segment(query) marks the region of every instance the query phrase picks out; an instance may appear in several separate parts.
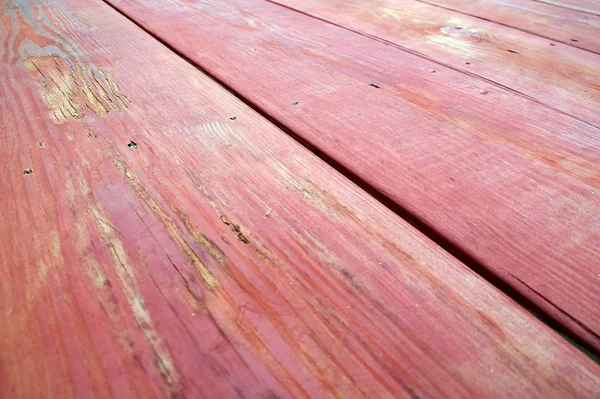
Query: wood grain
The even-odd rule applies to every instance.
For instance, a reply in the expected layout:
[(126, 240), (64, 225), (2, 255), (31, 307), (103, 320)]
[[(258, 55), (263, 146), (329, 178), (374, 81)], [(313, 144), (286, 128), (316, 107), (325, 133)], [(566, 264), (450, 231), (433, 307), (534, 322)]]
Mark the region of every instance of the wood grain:
[(600, 126), (600, 55), (567, 46), (550, 43), (545, 39), (461, 14), (411, 0), (380, 0), (371, 2), (338, 0), (276, 0), (274, 2), (370, 36), (379, 38), (463, 72), (481, 77), (503, 85), (550, 107), (577, 117), (596, 126)]
[(128, 397), (444, 397), (518, 396), (597, 397), (600, 392), (599, 367), (408, 225), (219, 86), (100, 1), (1, 1), (0, 29), (0, 111), (1, 119), (0, 276), (0, 398)]
[(363, 179), (512, 286), (600, 351), (600, 310), (596, 305), (600, 298), (599, 274), (600, 262), (600, 130), (502, 88), (390, 46), (264, 1), (173, 1), (110, 0), (116, 6), (280, 122)]
[(543, 3), (550, 4), (562, 7), (585, 12), (597, 15), (600, 15), (600, 3), (596, 0), (535, 0)]
[(555, 41), (591, 51), (600, 54), (600, 42), (598, 38), (600, 30), (600, 16), (540, 2), (528, 0), (417, 0), (417, 1), (438, 6), (498, 23), (543, 37)]

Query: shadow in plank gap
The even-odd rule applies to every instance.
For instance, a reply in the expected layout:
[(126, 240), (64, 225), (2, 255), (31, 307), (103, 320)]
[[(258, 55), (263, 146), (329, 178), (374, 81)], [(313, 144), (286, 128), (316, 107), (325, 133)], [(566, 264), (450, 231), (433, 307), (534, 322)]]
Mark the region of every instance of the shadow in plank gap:
[(548, 2), (524, 0), (506, 0), (500, 1), (478, 0), (414, 0), (423, 3), (438, 6), (445, 9), (459, 12), (464, 14), (537, 35), (541, 37), (590, 51), (596, 53), (600, 53), (600, 43), (597, 39), (600, 26), (600, 16), (553, 5)]
[[(600, 129), (561, 113), (511, 90), (378, 41), (265, 1), (217, 1), (209, 3), (110, 0), (113, 5), (252, 104), (389, 199), (405, 214), (413, 215), (421, 226), (430, 226), (454, 251), (511, 288), (578, 340), (597, 352), (600, 347), (600, 310), (595, 306), (600, 296), (598, 280), (600, 238), (599, 161)], [(178, 35), (170, 34), (172, 26), (177, 26)]]
[[(596, 126), (600, 126), (600, 55), (571, 47), (487, 21), (411, 0), (377, 0), (372, 2), (332, 0), (273, 0), (272, 2), (399, 47), (459, 71), (479, 77), (564, 113)], [(597, 31), (600, 36), (600, 17)]]
[[(0, 324), (0, 398), (76, 397), (132, 397), (155, 398), (208, 397), (485, 397), (512, 394), (522, 396), (597, 397), (600, 392), (600, 368), (496, 289), (209, 78), (99, 0), (83, 2), (77, 0), (17, 1), (3, 3), (0, 91), (2, 178), (0, 222), (0, 312), (7, 321)], [(58, 57), (55, 69), (28, 71), (27, 60), (31, 57)], [(285, 105), (299, 114), (311, 109), (311, 101), (299, 93), (286, 99)], [(36, 171), (26, 177), (21, 172), (27, 167)], [(365, 83), (362, 88), (381, 92)]]

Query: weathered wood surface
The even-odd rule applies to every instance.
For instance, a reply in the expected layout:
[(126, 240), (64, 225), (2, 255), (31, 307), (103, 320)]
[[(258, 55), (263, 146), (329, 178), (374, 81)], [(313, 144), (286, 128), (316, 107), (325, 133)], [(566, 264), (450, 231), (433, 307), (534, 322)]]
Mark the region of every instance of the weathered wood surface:
[(599, 367), (408, 225), (227, 92), (100, 1), (51, 1), (1, 0), (0, 63), (1, 168), (0, 227), (0, 398), (128, 397), (476, 397), (509, 396), (597, 397), (600, 393)]
[[(368, 35), (379, 38), (463, 72), (476, 75), (510, 88), (539, 102), (600, 127), (600, 55), (561, 44), (551, 43), (546, 39), (462, 14), (412, 0), (379, 0), (366, 2), (359, 0), (275, 0), (274, 2)], [(600, 41), (600, 28), (596, 34)]]
[(600, 15), (600, 2), (597, 0), (534, 0), (540, 2), (554, 5), (562, 7), (585, 12), (597, 15)]
[(600, 54), (600, 41), (597, 36), (600, 28), (600, 16), (531, 0), (416, 0), (421, 2), (440, 6), (450, 10), (458, 11), (468, 15), (478, 17), (550, 39), (594, 52)]
[(600, 325), (598, 270), (600, 266), (600, 197), (599, 190), (600, 130), (486, 82), (433, 63), (393, 47), (261, 0), (219, 2), (110, 0), (116, 6), (305, 139), (355, 173), (447, 238), (598, 349)]
[(600, 351), (600, 283), (600, 130), (497, 86), (341, 28), (267, 2), (249, 0), (211, 1), (109, 0), (113, 4), (277, 120), (379, 190), (537, 304)]

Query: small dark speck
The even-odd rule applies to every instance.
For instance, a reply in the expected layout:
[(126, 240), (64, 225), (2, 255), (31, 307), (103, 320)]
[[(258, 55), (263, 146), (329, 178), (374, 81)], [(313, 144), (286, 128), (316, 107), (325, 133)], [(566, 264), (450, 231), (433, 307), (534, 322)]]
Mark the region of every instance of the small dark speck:
[(369, 83), (369, 86), (377, 88), (380, 88), (380, 86), (374, 83)]
[(554, 43), (550, 43), (550, 46), (556, 46), (556, 44)]
[(573, 42), (579, 42), (579, 40), (575, 39), (569, 39)]
[(42, 142), (39, 142), (38, 145), (39, 147), (44, 148), (45, 146), (46, 145)]
[(466, 65), (470, 65), (471, 63), (467, 61), (468, 62), (465, 62)]
[(436, 73), (438, 71), (435, 70), (431, 70), (428, 72), (432, 73)]
[(484, 90), (479, 93), (482, 95), (486, 95), (490, 93), (489, 91), (485, 90)]
[(33, 173), (33, 169), (29, 168), (27, 169), (25, 169), (23, 173), (24, 175), (28, 175)]
[(129, 147), (127, 148), (138, 148), (138, 146), (134, 141), (130, 141), (127, 146)]
[(458, 30), (462, 30), (462, 27), (458, 26), (455, 26), (455, 29)]
[(93, 131), (89, 130), (87, 132), (88, 137), (95, 139), (98, 137)]
[(238, 118), (235, 116), (230, 116), (229, 119), (231, 120), (235, 120)]
[(510, 52), (511, 53), (518, 54), (520, 53), (514, 50), (508, 49), (506, 51)]
[(295, 101), (291, 103), (293, 104), (291, 105), (300, 105), (300, 102), (296, 101)]

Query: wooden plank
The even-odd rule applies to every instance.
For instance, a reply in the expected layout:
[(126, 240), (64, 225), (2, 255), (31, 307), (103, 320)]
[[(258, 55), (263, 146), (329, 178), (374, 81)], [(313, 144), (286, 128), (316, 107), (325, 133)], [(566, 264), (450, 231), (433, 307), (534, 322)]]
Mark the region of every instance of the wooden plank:
[(600, 42), (598, 38), (600, 30), (600, 16), (543, 3), (529, 0), (417, 0), (417, 1), (442, 7), (469, 15), (481, 18), (538, 35), (545, 38), (594, 52), (600, 54)]
[(339, 0), (278, 0), (274, 2), (368, 35), (377, 37), (463, 72), (479, 76), (515, 90), (539, 102), (600, 127), (600, 55), (575, 48), (549, 42), (545, 39), (518, 31), (493, 23), (411, 0), (379, 0), (370, 2)]
[(0, 90), (2, 190), (0, 201), (0, 313), (0, 398), (102, 397), (477, 397), (506, 396), (597, 397), (600, 393), (600, 367), (399, 218), (209, 79), (100, 1), (2, 1)]
[(598, 273), (600, 268), (600, 130), (497, 86), (387, 45), (267, 2), (247, 0), (201, 2), (121, 0), (109, 1), (277, 120), (381, 192), (491, 272), (508, 283), (598, 350), (600, 321)]
[(600, 3), (596, 0), (535, 0), (541, 2), (571, 9), (585, 12), (597, 15), (600, 15)]

